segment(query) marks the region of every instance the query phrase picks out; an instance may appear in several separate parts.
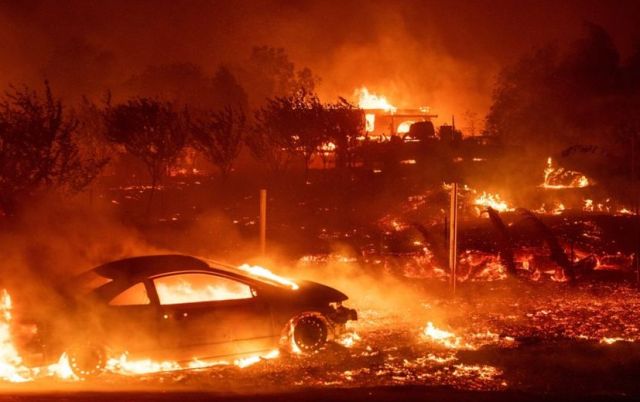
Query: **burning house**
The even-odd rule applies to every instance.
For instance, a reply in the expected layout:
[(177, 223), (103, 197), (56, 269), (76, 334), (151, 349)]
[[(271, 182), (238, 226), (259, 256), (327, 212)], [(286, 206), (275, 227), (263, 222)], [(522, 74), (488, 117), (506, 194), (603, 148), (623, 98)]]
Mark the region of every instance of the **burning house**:
[[(439, 116), (432, 114), (429, 107), (422, 107), (415, 109), (400, 109), (390, 104), (384, 96), (380, 96), (369, 92), (367, 88), (363, 87), (356, 92), (358, 96), (358, 106), (365, 112), (365, 126), (366, 136), (373, 140), (388, 140), (393, 137), (402, 137), (409, 133), (411, 127), (414, 123), (425, 122), (430, 122)], [(435, 132), (431, 135), (435, 136)]]

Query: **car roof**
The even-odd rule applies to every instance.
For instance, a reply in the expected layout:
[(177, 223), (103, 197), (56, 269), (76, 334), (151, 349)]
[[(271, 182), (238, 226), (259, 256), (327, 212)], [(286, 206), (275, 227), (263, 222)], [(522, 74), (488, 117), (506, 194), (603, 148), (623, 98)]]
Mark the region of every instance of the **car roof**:
[(162, 255), (151, 255), (126, 258), (106, 263), (84, 272), (71, 280), (72, 287), (79, 287), (89, 289), (98, 287), (102, 284), (112, 281), (133, 283), (148, 278), (166, 274), (193, 271), (206, 271), (253, 283), (260, 283), (278, 287), (282, 287), (282, 285), (267, 278), (257, 277), (246, 272), (234, 266), (207, 259), (181, 254), (166, 254)]
[(90, 270), (101, 276), (112, 279), (117, 279), (123, 277), (136, 277), (140, 276), (147, 277), (154, 276), (178, 270), (209, 270), (211, 269), (208, 263), (195, 257), (185, 255), (173, 254), (155, 255), (132, 257), (109, 262), (94, 268)]

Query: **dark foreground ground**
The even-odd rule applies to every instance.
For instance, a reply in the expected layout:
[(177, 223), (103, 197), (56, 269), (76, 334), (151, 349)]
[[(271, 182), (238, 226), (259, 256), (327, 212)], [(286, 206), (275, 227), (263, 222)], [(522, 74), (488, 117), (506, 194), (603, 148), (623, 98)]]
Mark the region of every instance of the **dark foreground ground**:
[(39, 393), (2, 396), (3, 400), (12, 401), (67, 401), (71, 402), (90, 401), (102, 402), (129, 401), (228, 401), (239, 402), (244, 401), (267, 402), (366, 401), (439, 401), (443, 402), (456, 401), (482, 402), (501, 401), (612, 401), (637, 400), (638, 397), (604, 395), (594, 396), (575, 395), (565, 394), (539, 394), (516, 392), (489, 392), (458, 391), (445, 388), (435, 388), (415, 386), (405, 387), (346, 388), (332, 389), (307, 389), (284, 393), (274, 394), (253, 394), (249, 395), (231, 394), (222, 394), (210, 392), (133, 392), (98, 393), (90, 392), (68, 393)]

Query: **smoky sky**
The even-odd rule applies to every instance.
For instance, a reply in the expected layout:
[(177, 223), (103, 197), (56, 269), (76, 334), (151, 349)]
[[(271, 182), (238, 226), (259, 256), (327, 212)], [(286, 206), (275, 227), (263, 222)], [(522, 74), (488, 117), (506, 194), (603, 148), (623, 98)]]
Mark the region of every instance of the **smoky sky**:
[(307, 66), (322, 79), (317, 91), (326, 101), (339, 96), (352, 97), (355, 88), (365, 86), (375, 92), (384, 94), (395, 106), (408, 107), (428, 105), (445, 120), (469, 111), (484, 115), (490, 105), (492, 84), (499, 69), (532, 49), (550, 43), (562, 43), (578, 38), (585, 20), (601, 25), (609, 32), (623, 56), (631, 52), (640, 39), (640, 1), (563, 1), (478, 0), (472, 1), (297, 1), (275, 0), (236, 1), (160, 0), (68, 0), (34, 1), (0, 1), (0, 84), (35, 84), (48, 77), (54, 90), (93, 93), (108, 89), (116, 91), (123, 82), (149, 65), (190, 62), (200, 65), (206, 73), (212, 73), (220, 64), (241, 65), (253, 46), (265, 45), (284, 48), (298, 67)]

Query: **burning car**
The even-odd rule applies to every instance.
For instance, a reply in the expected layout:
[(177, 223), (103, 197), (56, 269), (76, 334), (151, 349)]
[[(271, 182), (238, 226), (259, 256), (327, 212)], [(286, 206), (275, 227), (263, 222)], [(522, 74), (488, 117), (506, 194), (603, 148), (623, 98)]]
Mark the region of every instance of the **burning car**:
[(312, 353), (318, 351), (342, 331), (347, 321), (358, 319), (355, 311), (341, 305), (348, 297), (336, 289), (305, 280), (298, 284), (276, 275), (261, 267), (242, 266), (238, 268), (204, 259), (182, 255), (154, 255), (123, 259), (102, 265), (82, 274), (63, 287), (63, 307), (56, 307), (57, 314), (43, 313), (33, 318), (37, 342), (33, 341), (31, 346), (37, 345), (43, 362), (52, 362), (66, 352), (72, 370), (79, 377), (95, 376), (104, 369), (108, 356), (123, 353), (136, 357), (182, 361), (221, 359), (228, 357), (262, 353), (278, 348), (298, 353)]

